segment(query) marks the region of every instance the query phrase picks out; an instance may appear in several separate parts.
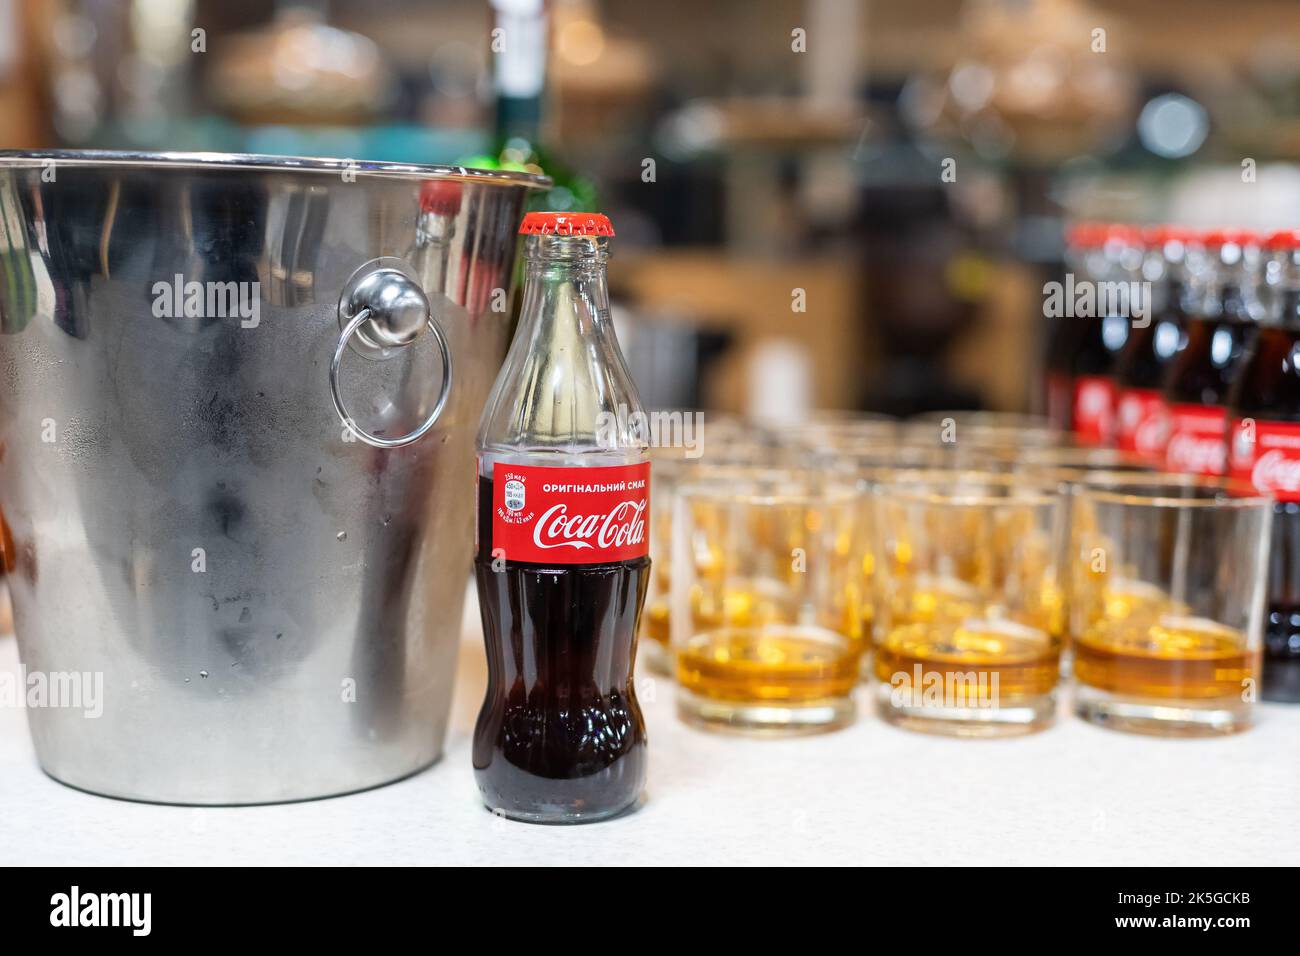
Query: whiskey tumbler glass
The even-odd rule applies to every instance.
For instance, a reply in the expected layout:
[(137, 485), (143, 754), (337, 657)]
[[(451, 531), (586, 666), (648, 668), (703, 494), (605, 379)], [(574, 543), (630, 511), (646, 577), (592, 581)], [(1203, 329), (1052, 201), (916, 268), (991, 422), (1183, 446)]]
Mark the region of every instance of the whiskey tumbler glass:
[(686, 722), (712, 729), (772, 734), (809, 733), (844, 726), (855, 716), (852, 693), (859, 677), (859, 660), (865, 644), (860, 606), (864, 600), (862, 566), (868, 548), (860, 528), (867, 496), (860, 483), (812, 471), (702, 468), (693, 483), (679, 487), (674, 512), (671, 631), (676, 660), (678, 713)]
[(1116, 729), (1175, 736), (1201, 736), (1237, 732), (1250, 726), (1260, 673), (1266, 574), (1272, 511), (1271, 500), (1244, 484), (1222, 479), (1156, 475), (1135, 477), (1126, 483), (1071, 485), (1070, 616), (1076, 712), (1085, 720)]
[(1002, 736), (1046, 728), (1054, 718), (1065, 619), (1060, 574), (1065, 511), (1059, 486), (999, 472), (899, 472), (886, 476), (874, 486), (875, 626), (873, 669), (878, 710), (885, 720), (911, 730), (965, 736)]

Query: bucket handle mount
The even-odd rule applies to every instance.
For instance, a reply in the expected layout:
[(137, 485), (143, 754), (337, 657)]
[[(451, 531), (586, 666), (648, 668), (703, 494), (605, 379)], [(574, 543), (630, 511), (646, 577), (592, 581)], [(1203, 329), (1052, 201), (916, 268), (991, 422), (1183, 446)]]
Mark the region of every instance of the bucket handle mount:
[[(340, 322), (343, 327), (330, 363), (329, 380), (332, 403), (341, 421), (358, 439), (374, 448), (398, 448), (415, 442), (432, 428), (444, 409), (450, 393), (452, 374), (452, 359), (445, 333), (433, 315), (428, 299), (420, 285), (403, 271), (389, 266), (368, 271), (363, 267), (351, 280), (340, 301)], [(402, 436), (387, 438), (370, 433), (355, 422), (343, 402), (339, 381), (341, 362), (354, 335), (361, 352), (369, 357), (382, 359), (413, 343), (427, 328), (432, 334), (441, 356), (442, 374), (440, 390), (432, 410), (419, 426)]]

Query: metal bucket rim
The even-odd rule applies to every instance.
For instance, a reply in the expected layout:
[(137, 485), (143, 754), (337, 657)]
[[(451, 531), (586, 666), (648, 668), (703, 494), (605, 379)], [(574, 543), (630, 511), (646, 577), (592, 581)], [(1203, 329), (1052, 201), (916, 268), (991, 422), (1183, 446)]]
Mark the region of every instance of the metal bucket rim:
[(38, 167), (46, 163), (104, 167), (142, 167), (307, 173), (340, 174), (347, 172), (360, 176), (453, 180), (517, 186), (535, 189), (548, 189), (554, 184), (549, 177), (515, 171), (487, 170), (461, 166), (364, 161), (344, 159), (216, 152), (167, 152), (55, 149), (51, 150), (0, 150), (0, 168), (23, 168)]

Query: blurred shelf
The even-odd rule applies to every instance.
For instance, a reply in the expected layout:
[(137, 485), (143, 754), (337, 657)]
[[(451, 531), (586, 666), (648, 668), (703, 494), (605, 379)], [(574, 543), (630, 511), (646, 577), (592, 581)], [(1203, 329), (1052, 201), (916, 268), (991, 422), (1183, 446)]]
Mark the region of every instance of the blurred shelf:
[(276, 155), (316, 156), (401, 163), (454, 164), (465, 156), (483, 152), (490, 144), (488, 133), (474, 129), (436, 129), (410, 124), (348, 126), (245, 126), (214, 116), (159, 123), (120, 124), (109, 129), (96, 142), (104, 148), (237, 152)]

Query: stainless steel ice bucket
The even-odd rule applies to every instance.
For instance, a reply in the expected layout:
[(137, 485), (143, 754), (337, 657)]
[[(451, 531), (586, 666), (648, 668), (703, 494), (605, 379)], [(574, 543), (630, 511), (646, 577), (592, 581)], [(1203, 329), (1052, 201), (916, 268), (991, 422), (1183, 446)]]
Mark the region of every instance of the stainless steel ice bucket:
[(447, 723), (472, 535), (472, 436), (505, 347), (517, 228), (528, 191), (545, 179), (461, 169), (227, 155), (0, 152), (0, 502), (20, 653), (29, 686), (45, 680), (44, 698), (28, 696), (30, 725), (40, 763), (50, 775), (75, 787), (131, 799), (198, 804), (254, 803), (319, 797), (378, 785), (417, 771), (439, 757)]

